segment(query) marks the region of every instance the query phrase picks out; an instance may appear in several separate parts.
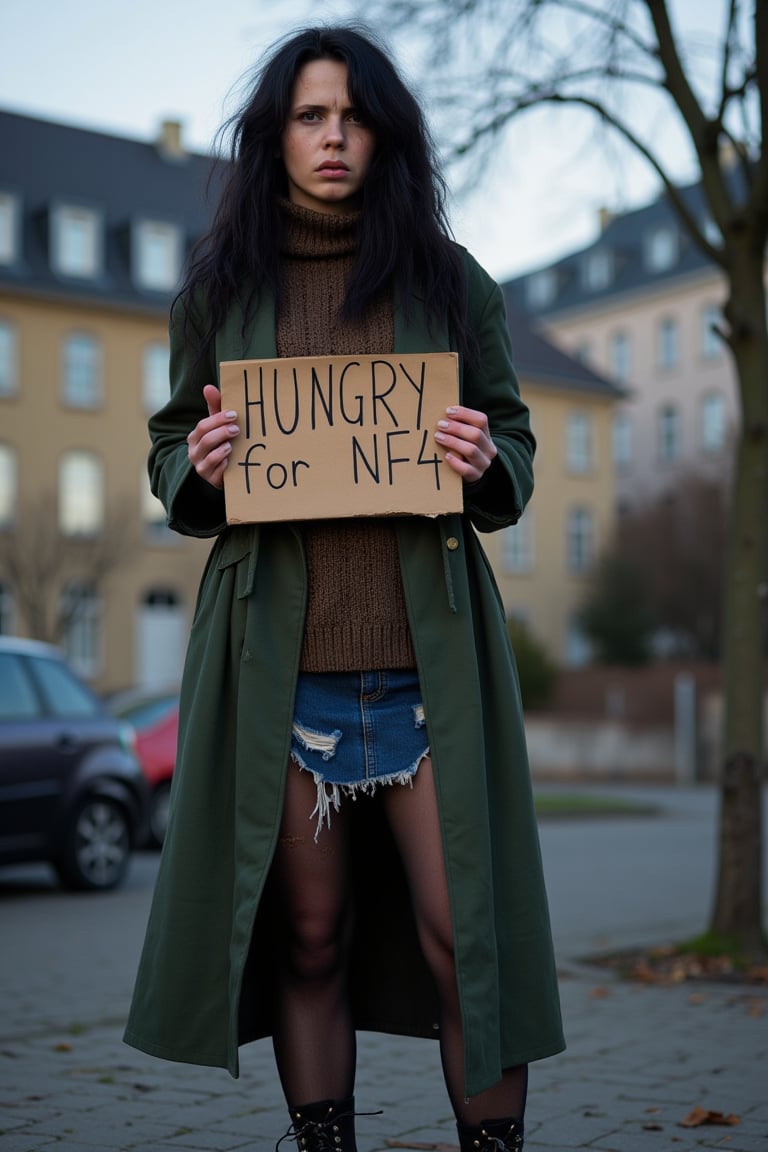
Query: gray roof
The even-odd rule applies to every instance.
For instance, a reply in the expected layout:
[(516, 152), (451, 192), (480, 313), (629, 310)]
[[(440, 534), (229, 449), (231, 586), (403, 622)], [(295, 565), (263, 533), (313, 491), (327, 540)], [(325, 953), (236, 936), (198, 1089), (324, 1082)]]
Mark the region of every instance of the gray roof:
[(623, 396), (623, 389), (615, 383), (597, 373), (586, 364), (566, 353), (539, 332), (531, 318), (519, 310), (509, 298), (508, 285), (502, 285), (507, 305), (507, 314), (512, 344), (513, 358), (517, 372), (528, 383), (541, 384), (561, 390), (583, 393), (588, 392), (616, 400)]
[[(621, 294), (660, 288), (666, 282), (713, 270), (714, 265), (685, 229), (666, 195), (662, 193), (655, 201), (638, 209), (610, 218), (598, 237), (593, 243), (550, 264), (541, 266), (504, 284), (506, 297), (516, 307), (526, 312), (549, 316), (610, 300)], [(676, 257), (665, 267), (652, 267), (647, 258), (649, 238), (659, 229), (668, 229), (676, 243)], [(701, 185), (697, 183), (680, 189), (680, 193), (695, 219), (708, 231), (709, 214)], [(609, 282), (599, 286), (587, 285), (583, 272), (589, 259), (604, 253), (612, 264)], [(544, 303), (533, 301), (528, 291), (534, 280), (542, 275), (551, 277), (552, 298)], [(738, 181), (738, 173), (734, 172), (731, 179)]]
[[(13, 268), (0, 265), (0, 288), (12, 287), (19, 291), (166, 313), (173, 293), (140, 289), (130, 275), (130, 228), (133, 221), (144, 218), (180, 226), (185, 251), (204, 230), (210, 211), (205, 201), (206, 183), (213, 163), (210, 157), (194, 154), (166, 158), (155, 143), (137, 141), (0, 111), (0, 192), (9, 192), (20, 198), (22, 215), (21, 259)], [(59, 203), (100, 211), (103, 221), (104, 253), (103, 272), (96, 281), (56, 275), (48, 255), (48, 211)]]

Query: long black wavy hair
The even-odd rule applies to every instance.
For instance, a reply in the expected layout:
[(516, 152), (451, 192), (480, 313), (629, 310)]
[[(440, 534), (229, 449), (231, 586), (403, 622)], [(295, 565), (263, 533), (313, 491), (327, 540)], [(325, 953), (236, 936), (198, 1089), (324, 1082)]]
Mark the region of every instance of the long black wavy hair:
[(265, 286), (279, 299), (281, 288), (281, 216), (278, 199), (287, 195), (287, 179), (280, 153), (282, 131), (290, 111), (295, 81), (304, 64), (324, 58), (345, 63), (349, 98), (375, 136), (375, 151), (362, 192), (358, 245), (341, 314), (356, 320), (382, 292), (397, 290), (407, 315), (414, 290), (423, 296), (428, 321), (433, 328), (447, 321), (460, 352), (471, 355), (472, 339), (468, 331), (465, 276), (460, 252), (453, 243), (445, 206), (446, 186), (419, 103), (407, 88), (386, 51), (368, 29), (349, 25), (307, 28), (278, 42), (261, 66), (246, 102), (220, 129), (222, 137), (231, 134), (229, 164), (224, 167), (219, 202), (211, 228), (193, 249), (182, 293), (189, 300), (200, 292), (205, 300), (206, 329), (200, 332), (203, 356), (234, 302), (239, 301), (247, 322)]

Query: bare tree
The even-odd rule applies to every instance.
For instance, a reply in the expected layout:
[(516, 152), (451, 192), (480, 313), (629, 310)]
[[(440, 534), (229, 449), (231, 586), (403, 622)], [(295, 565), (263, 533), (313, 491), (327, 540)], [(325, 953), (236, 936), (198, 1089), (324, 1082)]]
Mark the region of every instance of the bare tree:
[(63, 535), (58, 528), (55, 496), (48, 494), (27, 502), (18, 511), (15, 525), (0, 532), (0, 577), (8, 586), (20, 611), (30, 637), (54, 643), (60, 642), (78, 611), (77, 598), (65, 594), (73, 585), (98, 587), (106, 576), (135, 554), (136, 534), (130, 527), (132, 522), (125, 509), (114, 509), (109, 515), (101, 531), (95, 534)]
[[(453, 156), (476, 156), (529, 110), (549, 106), (583, 110), (646, 161), (657, 175), (684, 228), (713, 265), (721, 270), (726, 291), (721, 334), (733, 359), (740, 388), (741, 428), (737, 446), (729, 516), (723, 644), (725, 705), (718, 876), (710, 929), (754, 956), (766, 955), (762, 920), (762, 784), (764, 773), (763, 693), (765, 616), (768, 594), (768, 332), (766, 326), (765, 254), (768, 225), (768, 155), (764, 146), (768, 117), (768, 4), (763, 0), (718, 0), (719, 25), (702, 38), (688, 38), (679, 31), (680, 5), (673, 0), (386, 0), (386, 25), (395, 37), (406, 29), (410, 40), (428, 45), (441, 97), (436, 109), (450, 108)], [(659, 127), (674, 126), (698, 174), (710, 220), (697, 219), (680, 193)], [(739, 179), (731, 176), (735, 157)]]

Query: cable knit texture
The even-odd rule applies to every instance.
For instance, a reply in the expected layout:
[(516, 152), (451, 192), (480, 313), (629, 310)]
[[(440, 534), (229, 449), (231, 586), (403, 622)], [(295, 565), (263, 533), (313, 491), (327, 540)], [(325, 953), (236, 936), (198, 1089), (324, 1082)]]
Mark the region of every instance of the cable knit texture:
[[(375, 517), (306, 522), (304, 527), (309, 593), (301, 669), (312, 672), (415, 667), (415, 657), (408, 625), (394, 526), (391, 520)], [(353, 263), (359, 216), (319, 214), (286, 201), (283, 205), (283, 291), (277, 319), (277, 350), (280, 357), (390, 353), (394, 346), (394, 316), (389, 295), (369, 310), (360, 322), (353, 323), (340, 317), (347, 279)]]

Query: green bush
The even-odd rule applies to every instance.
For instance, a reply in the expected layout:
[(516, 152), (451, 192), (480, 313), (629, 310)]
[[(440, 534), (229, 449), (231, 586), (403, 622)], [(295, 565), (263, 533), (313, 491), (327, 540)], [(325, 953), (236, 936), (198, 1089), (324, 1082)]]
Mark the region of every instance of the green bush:
[(515, 656), (520, 683), (521, 693), (524, 708), (532, 710), (545, 708), (551, 701), (553, 695), (557, 670), (545, 648), (531, 633), (526, 624), (518, 619), (512, 618), (506, 622)]

